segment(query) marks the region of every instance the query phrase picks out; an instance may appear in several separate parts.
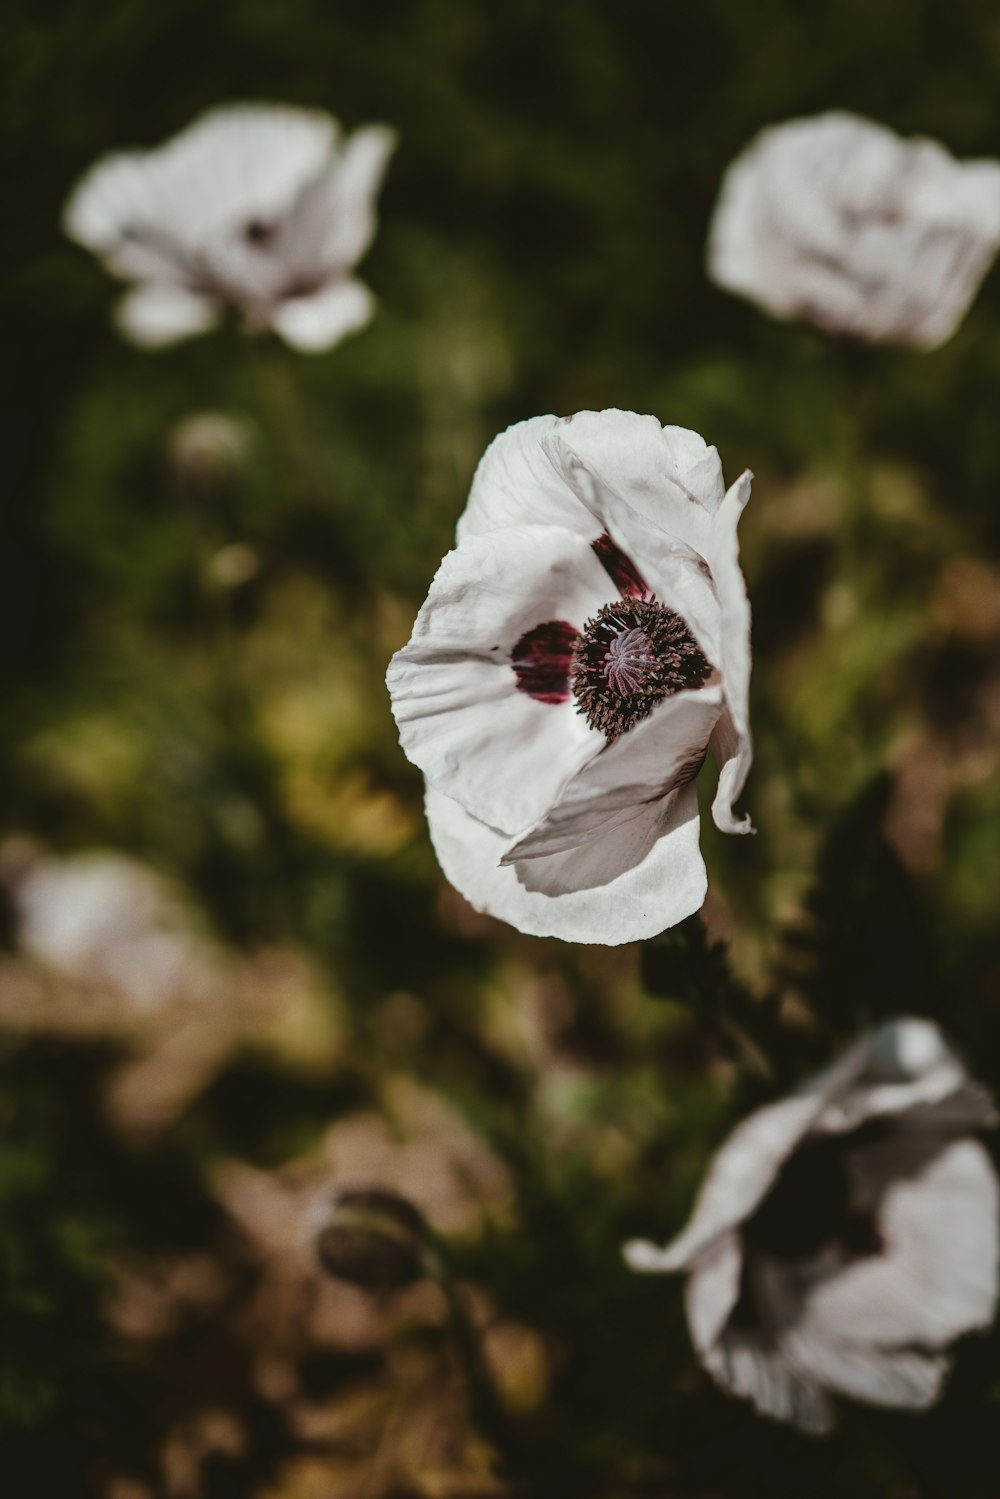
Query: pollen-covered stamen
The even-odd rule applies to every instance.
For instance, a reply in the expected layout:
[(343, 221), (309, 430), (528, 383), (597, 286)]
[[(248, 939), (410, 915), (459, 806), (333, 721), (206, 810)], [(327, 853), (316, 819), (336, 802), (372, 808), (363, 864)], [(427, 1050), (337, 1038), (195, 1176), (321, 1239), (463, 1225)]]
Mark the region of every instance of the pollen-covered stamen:
[(613, 638), (605, 654), (604, 674), (611, 688), (621, 696), (638, 693), (656, 671), (657, 660), (652, 651), (648, 637), (642, 629), (634, 627), (622, 631)]
[(682, 617), (657, 600), (648, 598), (625, 598), (603, 607), (586, 625), (574, 649), (570, 684), (579, 709), (592, 725), (612, 741), (649, 715), (658, 703), (675, 692), (704, 685), (713, 671)]

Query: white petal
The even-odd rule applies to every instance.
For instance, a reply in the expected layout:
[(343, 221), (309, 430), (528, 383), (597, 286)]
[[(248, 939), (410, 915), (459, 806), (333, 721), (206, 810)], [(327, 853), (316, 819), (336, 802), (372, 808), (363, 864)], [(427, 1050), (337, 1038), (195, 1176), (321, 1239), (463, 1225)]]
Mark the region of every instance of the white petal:
[(564, 420), (547, 414), (514, 424), (490, 443), (477, 466), (465, 511), (459, 519), (456, 532), (459, 543), (469, 537), (509, 526), (557, 524), (591, 541), (600, 534), (600, 526), (553, 467), (541, 440)]
[(792, 1424), (813, 1435), (827, 1434), (835, 1425), (835, 1414), (832, 1402), (810, 1371), (794, 1366), (780, 1347), (766, 1345), (748, 1335), (730, 1332), (706, 1353), (703, 1362), (721, 1387), (742, 1398), (750, 1400), (761, 1414)]
[(509, 656), (524, 633), (550, 620), (562, 620), (578, 629), (608, 598), (607, 578), (587, 542), (554, 526), (490, 532), (465, 541), (444, 559), (416, 621), (410, 643), (392, 659), (387, 679), (404, 752), (423, 770), (429, 782), (478, 818), (511, 836), (533, 826), (557, 800), (567, 782), (605, 746), (605, 737), (589, 726), (571, 699), (558, 705), (539, 701), (519, 689)]
[(177, 286), (151, 283), (138, 285), (125, 294), (116, 306), (115, 319), (122, 332), (133, 342), (141, 347), (156, 348), (206, 331), (218, 323), (219, 307), (212, 299)]
[(254, 220), (270, 225), (290, 210), (307, 183), (321, 173), (332, 152), (339, 131), (336, 122), (323, 112), (272, 105), (233, 105), (211, 110), (161, 147), (145, 152), (123, 153), (100, 160), (73, 191), (63, 216), (66, 233), (102, 256), (117, 275), (153, 277), (152, 256), (168, 267), (163, 274), (206, 292), (223, 291), (235, 300), (272, 293), (284, 273), (273, 255), (255, 250), (241, 238), (244, 226)]
[(582, 412), (562, 420), (545, 439), (560, 473), (580, 466), (591, 475), (606, 497), (595, 513), (605, 525), (614, 520), (615, 505), (621, 501), (646, 523), (707, 555), (713, 517), (723, 500), (724, 484), (718, 452), (691, 429), (661, 425), (657, 418), (609, 408), (600, 412)]
[(342, 279), (309, 296), (290, 298), (279, 303), (270, 316), (271, 327), (288, 343), (302, 352), (322, 352), (331, 348), (348, 335), (364, 327), (374, 314), (375, 302), (367, 287), (355, 279)]
[(752, 1215), (774, 1182), (784, 1164), (823, 1108), (825, 1097), (806, 1095), (784, 1099), (756, 1111), (737, 1126), (715, 1155), (686, 1228), (661, 1253), (660, 1270), (675, 1271), (690, 1267), (712, 1242)]
[(330, 222), (323, 246), (323, 265), (349, 268), (355, 264), (368, 248), (376, 229), (375, 199), (397, 140), (396, 132), (384, 125), (374, 125), (357, 130), (344, 141), (333, 178), (335, 214)]
[(819, 1340), (803, 1330), (794, 1329), (781, 1340), (778, 1356), (803, 1375), (818, 1380), (830, 1391), (874, 1404), (895, 1408), (926, 1409), (938, 1398), (951, 1361), (944, 1356), (916, 1349), (884, 1348), (873, 1345), (856, 1346)]
[(559, 800), (540, 823), (517, 842), (504, 857), (504, 864), (542, 857), (577, 848), (620, 820), (623, 812), (634, 816), (666, 796), (682, 776), (689, 778), (703, 757), (721, 706), (721, 688), (710, 686), (698, 690), (679, 692), (658, 705), (652, 714), (606, 748), (569, 782)]
[[(707, 658), (715, 665), (721, 658), (722, 651), (719, 601), (708, 559), (681, 538), (657, 527), (589, 470), (557, 436), (546, 438), (543, 443), (558, 471), (594, 517), (594, 522), (635, 565), (654, 596), (682, 616)], [(714, 529), (706, 522), (707, 531)]]
[(746, 471), (728, 491), (721, 505), (713, 535), (710, 560), (721, 612), (719, 665), (726, 697), (726, 711), (720, 721), (712, 746), (719, 764), (719, 783), (712, 810), (715, 823), (725, 833), (745, 833), (753, 831), (749, 817), (735, 818), (732, 805), (743, 789), (752, 761), (752, 743), (749, 725), (749, 687), (751, 664), (750, 631), (750, 607), (739, 562), (737, 524), (750, 493), (751, 475)]
[(700, 1357), (704, 1358), (718, 1341), (727, 1324), (740, 1296), (743, 1255), (740, 1236), (734, 1232), (721, 1236), (700, 1256), (688, 1279), (685, 1294), (687, 1315), (693, 1343)]
[(595, 838), (586, 848), (553, 858), (530, 861), (524, 868), (533, 878), (561, 891), (555, 894), (525, 887), (515, 867), (499, 865), (510, 840), (469, 816), (452, 800), (429, 788), (426, 806), (432, 839), (445, 875), (474, 906), (532, 935), (558, 937), (567, 941), (614, 945), (650, 937), (700, 908), (706, 893), (705, 869), (699, 850), (697, 799), (691, 787), (686, 787), (640, 817)]
[(884, 1195), (877, 1220), (886, 1251), (853, 1261), (807, 1296), (800, 1330), (816, 1344), (873, 1344), (887, 1347), (944, 1348), (963, 1333), (991, 1325), (996, 1311), (1000, 1243), (997, 1224), (1000, 1195), (991, 1161), (980, 1143), (967, 1139), (924, 1151), (924, 1167), (910, 1175), (905, 1137), (859, 1152), (859, 1166), (884, 1182)]
[(721, 285), (745, 295), (780, 316), (802, 315), (830, 332), (924, 348), (939, 344), (956, 329), (1000, 245), (1000, 164), (990, 161), (959, 163), (933, 141), (903, 139), (875, 123), (839, 110), (813, 118), (790, 121), (761, 132), (726, 172), (712, 224), (709, 247), (709, 272)]
[(940, 1126), (944, 1121), (943, 1110), (947, 1110), (969, 1129), (992, 1123), (992, 1107), (987, 1094), (969, 1082), (964, 1068), (945, 1043), (934, 1023), (909, 1016), (885, 1023), (865, 1034), (849, 1055), (860, 1062), (850, 1083), (832, 1095), (813, 1125), (818, 1133), (849, 1133), (873, 1118), (910, 1113), (918, 1121), (931, 1122), (930, 1110)]

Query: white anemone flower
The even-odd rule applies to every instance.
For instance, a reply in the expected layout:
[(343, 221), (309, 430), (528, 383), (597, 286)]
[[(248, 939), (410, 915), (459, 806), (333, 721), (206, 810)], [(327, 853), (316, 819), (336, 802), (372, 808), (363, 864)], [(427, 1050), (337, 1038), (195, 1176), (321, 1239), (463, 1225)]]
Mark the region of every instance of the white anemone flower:
[(935, 348), (956, 331), (1000, 247), (1000, 162), (989, 160), (957, 161), (940, 145), (928, 139), (902, 139), (886, 127), (845, 112), (833, 111), (763, 129), (725, 173), (710, 232), (708, 262), (713, 280), (781, 317), (802, 317), (830, 333), (924, 349)]
[(732, 810), (752, 762), (747, 703), (750, 671), (749, 606), (738, 562), (737, 524), (751, 487), (747, 471), (726, 491), (718, 454), (694, 432), (611, 409), (561, 418), (546, 415), (515, 425), (491, 443), (478, 468), (453, 550), (439, 568), (408, 645), (394, 656), (387, 675), (402, 746), (426, 777), (429, 829), (444, 872), (473, 905), (531, 934), (613, 945), (653, 935), (698, 910), (707, 892), (694, 779), (711, 745), (721, 768), (712, 814), (726, 832), (752, 831)]
[(377, 124), (343, 137), (338, 121), (320, 111), (266, 104), (242, 104), (213, 108), (159, 148), (111, 155), (95, 163), (74, 190), (63, 213), (66, 234), (99, 256), (111, 273), (134, 283), (117, 308), (118, 327), (135, 343), (152, 348), (211, 329), (226, 306), (236, 309), (250, 330), (272, 329), (298, 350), (324, 351), (369, 322), (375, 307), (371, 292), (350, 273), (373, 239), (376, 225), (374, 201), (396, 138), (392, 130)]
[(686, 1229), (665, 1250), (641, 1240), (626, 1246), (626, 1258), (635, 1271), (687, 1271), (687, 1309), (692, 1338), (701, 1360), (720, 1386), (754, 1403), (760, 1412), (819, 1433), (832, 1427), (836, 1395), (887, 1407), (924, 1409), (938, 1398), (952, 1361), (951, 1346), (960, 1335), (990, 1326), (996, 1309), (998, 1270), (998, 1182), (990, 1158), (972, 1132), (996, 1122), (992, 1101), (953, 1055), (932, 1022), (907, 1017), (872, 1030), (827, 1071), (790, 1097), (759, 1110), (741, 1124), (717, 1153)]

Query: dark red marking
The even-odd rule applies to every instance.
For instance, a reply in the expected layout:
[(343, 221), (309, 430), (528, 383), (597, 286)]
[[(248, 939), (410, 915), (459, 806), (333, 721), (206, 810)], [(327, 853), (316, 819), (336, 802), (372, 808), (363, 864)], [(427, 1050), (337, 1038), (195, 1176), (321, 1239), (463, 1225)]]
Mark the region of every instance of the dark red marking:
[(650, 591), (645, 581), (630, 559), (614, 542), (608, 533), (604, 532), (590, 544), (594, 552), (619, 591), (621, 597), (644, 598), (650, 596)]
[(510, 663), (516, 675), (518, 688), (539, 701), (551, 704), (567, 702), (570, 696), (570, 676), (574, 648), (578, 639), (578, 631), (570, 624), (559, 619), (540, 623), (520, 637), (510, 654)]

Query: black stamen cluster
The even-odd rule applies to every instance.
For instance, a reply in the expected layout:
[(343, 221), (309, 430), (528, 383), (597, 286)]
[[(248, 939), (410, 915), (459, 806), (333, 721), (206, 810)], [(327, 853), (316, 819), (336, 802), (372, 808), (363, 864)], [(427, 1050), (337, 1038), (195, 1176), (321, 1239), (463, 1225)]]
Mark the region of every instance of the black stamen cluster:
[[(659, 701), (680, 690), (701, 687), (713, 672), (682, 617), (655, 599), (626, 598), (605, 606), (586, 624), (575, 648), (570, 683), (579, 710), (587, 717), (589, 723), (612, 741), (650, 714)], [(640, 628), (646, 635), (655, 664), (644, 669), (642, 685), (635, 692), (623, 694), (613, 688), (607, 677), (607, 651), (623, 631)]]

